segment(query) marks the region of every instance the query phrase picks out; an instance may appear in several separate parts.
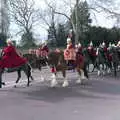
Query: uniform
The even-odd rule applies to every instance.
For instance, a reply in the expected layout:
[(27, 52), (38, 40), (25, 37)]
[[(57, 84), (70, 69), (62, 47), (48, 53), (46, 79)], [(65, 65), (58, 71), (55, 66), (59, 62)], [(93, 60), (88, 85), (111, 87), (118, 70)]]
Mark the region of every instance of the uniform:
[(12, 46), (8, 46), (3, 49), (3, 55), (1, 60), (0, 61), (0, 68), (11, 68), (18, 67), (28, 62), (27, 61), (26, 59), (19, 56), (16, 51), (15, 47), (11, 45)]

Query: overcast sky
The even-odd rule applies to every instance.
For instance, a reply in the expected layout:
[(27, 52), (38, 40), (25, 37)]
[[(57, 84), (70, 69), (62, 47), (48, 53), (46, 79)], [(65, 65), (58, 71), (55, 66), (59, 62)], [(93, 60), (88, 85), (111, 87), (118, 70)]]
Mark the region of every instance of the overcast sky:
[[(91, 17), (93, 21), (92, 24), (93, 25), (100, 26), (108, 28), (112, 28), (114, 26), (115, 22), (114, 20), (106, 18), (107, 15), (104, 13), (100, 13), (98, 14), (97, 12), (96, 19), (95, 19), (94, 15), (91, 14)], [(46, 30), (42, 28), (39, 26), (38, 26), (35, 31), (36, 31), (36, 34), (39, 39), (43, 39), (43, 40), (47, 39), (47, 34)], [(45, 8), (45, 4), (44, 0), (35, 0), (36, 5), (34, 6), (37, 8), (43, 8), (44, 9)], [(12, 35), (14, 36), (13, 39), (19, 39), (21, 38), (17, 36), (16, 38), (15, 33), (17, 30), (17, 29), (16, 25), (14, 25), (12, 24), (10, 28)], [(57, 1), (59, 4), (59, 0)]]

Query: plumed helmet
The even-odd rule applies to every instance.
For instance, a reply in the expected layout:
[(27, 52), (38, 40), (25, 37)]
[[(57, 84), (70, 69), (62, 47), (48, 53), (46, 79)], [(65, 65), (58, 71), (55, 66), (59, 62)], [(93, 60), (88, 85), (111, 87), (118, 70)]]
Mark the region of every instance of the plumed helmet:
[(111, 45), (113, 44), (109, 43), (109, 47), (113, 46)]
[(105, 46), (105, 42), (104, 43), (103, 41), (102, 46)]
[(119, 40), (117, 46), (120, 46), (120, 42)]
[(78, 47), (81, 47), (82, 46), (80, 42), (78, 45)]
[(93, 46), (92, 40), (90, 43), (90, 46)]
[(71, 43), (72, 42), (70, 38), (67, 38), (67, 43)]
[(12, 40), (9, 39), (5, 42), (8, 44), (14, 45), (13, 44)]

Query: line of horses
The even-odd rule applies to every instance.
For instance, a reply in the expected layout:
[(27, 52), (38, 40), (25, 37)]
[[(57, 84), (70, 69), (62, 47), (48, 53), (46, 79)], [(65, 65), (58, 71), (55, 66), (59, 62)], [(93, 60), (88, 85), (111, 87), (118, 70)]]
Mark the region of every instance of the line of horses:
[[(39, 57), (34, 54), (23, 54), (23, 57), (27, 58), (29, 62), (27, 64), (20, 66), (16, 68), (6, 69), (0, 69), (0, 88), (2, 88), (2, 85), (6, 85), (5, 84), (2, 80), (2, 74), (5, 72), (14, 72), (16, 71), (18, 75), (18, 77), (16, 81), (16, 85), (18, 83), (21, 77), (21, 71), (24, 71), (26, 75), (28, 80), (27, 85), (28, 87), (30, 84), (31, 80), (35, 80), (34, 79), (31, 73), (32, 71), (32, 69), (36, 68), (40, 70), (40, 71), (42, 70), (42, 66), (48, 66), (53, 74), (53, 78), (51, 82), (51, 87), (55, 87), (57, 85), (57, 81), (56, 74), (60, 71), (62, 74), (64, 79), (63, 82), (62, 86), (65, 87), (69, 85), (68, 79), (67, 79), (66, 75), (66, 71), (70, 69), (73, 69), (77, 71), (78, 75), (79, 75), (77, 81), (76, 79), (76, 83), (82, 84), (82, 81), (86, 79), (87, 81), (89, 78), (88, 73), (90, 69), (91, 73), (92, 72), (96, 69), (98, 70), (98, 75), (100, 75), (100, 73), (111, 72), (112, 72), (113, 70), (115, 78), (117, 75), (117, 70), (119, 65), (120, 57), (120, 52), (118, 47), (112, 46), (109, 49), (108, 47), (108, 51), (112, 58), (112, 60), (107, 59), (105, 54), (102, 50), (101, 48), (97, 48), (96, 52), (97, 54), (97, 56), (95, 57), (91, 56), (88, 51), (87, 48), (84, 48), (83, 51), (84, 60), (82, 63), (76, 62), (74, 62), (74, 65), (70, 68), (71, 67), (67, 65), (65, 60), (64, 57), (64, 52), (63, 50), (59, 50), (59, 52), (54, 50), (49, 52), (48, 56), (44, 57)], [(91, 64), (93, 65), (93, 69), (91, 71), (91, 68), (89, 69), (89, 65)], [(78, 58), (80, 57), (76, 57), (76, 60), (80, 59)]]

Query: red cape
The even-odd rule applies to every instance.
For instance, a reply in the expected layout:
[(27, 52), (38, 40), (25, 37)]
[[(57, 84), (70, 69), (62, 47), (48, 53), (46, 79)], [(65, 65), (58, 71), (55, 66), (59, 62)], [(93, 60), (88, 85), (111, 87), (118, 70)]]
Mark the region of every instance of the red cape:
[(27, 61), (27, 60), (19, 56), (16, 51), (14, 46), (9, 46), (3, 49), (4, 56), (3, 56), (1, 61), (0, 59), (0, 68), (12, 68), (20, 66), (26, 63)]

